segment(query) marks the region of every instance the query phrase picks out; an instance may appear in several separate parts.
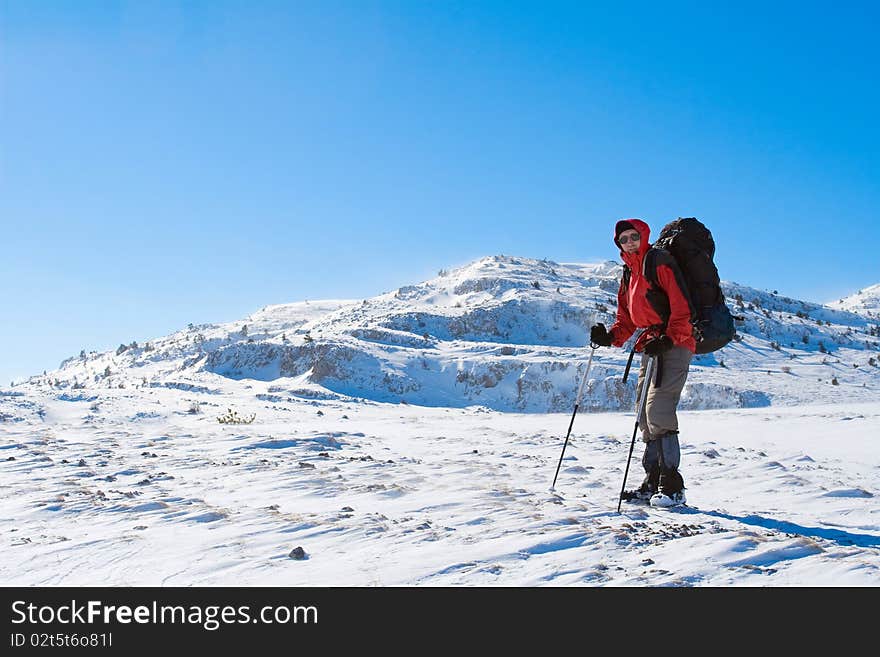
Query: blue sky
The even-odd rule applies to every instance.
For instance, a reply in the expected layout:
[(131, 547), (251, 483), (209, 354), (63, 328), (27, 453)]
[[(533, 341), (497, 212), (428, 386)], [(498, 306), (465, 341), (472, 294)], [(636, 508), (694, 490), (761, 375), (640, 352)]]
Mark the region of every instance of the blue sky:
[(373, 2), (32, 2), (0, 0), (0, 216), (5, 319), (0, 324), (0, 382), (54, 368), (66, 356), (164, 335), (189, 324), (239, 319), (267, 304), (319, 298), (364, 298), (418, 281), (485, 255), (507, 254), (569, 262), (617, 258), (609, 233), (617, 218), (641, 217), (655, 229), (678, 216), (698, 216), (714, 231), (721, 278), (813, 301), (828, 301), (880, 281), (873, 212), (880, 206), (880, 109), (878, 9), (870, 2), (803, 3)]

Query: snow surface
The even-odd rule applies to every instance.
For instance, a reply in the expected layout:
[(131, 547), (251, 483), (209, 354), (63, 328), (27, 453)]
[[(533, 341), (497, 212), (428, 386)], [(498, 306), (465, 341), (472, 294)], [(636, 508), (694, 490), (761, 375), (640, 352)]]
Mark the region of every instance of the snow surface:
[[(876, 455), (880, 412), (877, 323), (870, 307), (852, 304), (846, 309), (811, 304), (733, 283), (724, 284), (731, 308), (741, 316), (738, 341), (694, 363), (680, 413), (683, 472), (690, 506), (666, 511), (628, 503), (615, 512), (633, 426), (633, 384), (621, 384), (625, 350), (598, 349), (554, 492), (550, 488), (589, 349), (582, 347), (592, 321), (611, 322), (619, 268), (615, 263), (565, 264), (496, 255), (373, 299), (316, 301), (270, 306), (237, 323), (193, 326), (145, 344), (69, 358), (58, 370), (0, 391), (0, 579), (4, 585), (476, 585), (873, 586), (880, 583), (880, 464)], [(217, 419), (229, 411), (256, 418), (251, 424), (221, 424)], [(631, 486), (641, 479), (639, 442), (628, 475)], [(307, 554), (302, 561), (288, 556), (298, 546)]]

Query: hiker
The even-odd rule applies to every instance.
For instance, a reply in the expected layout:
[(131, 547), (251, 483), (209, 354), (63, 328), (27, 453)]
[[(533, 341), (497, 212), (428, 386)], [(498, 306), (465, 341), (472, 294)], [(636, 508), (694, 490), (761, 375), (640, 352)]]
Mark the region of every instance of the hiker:
[[(624, 492), (623, 499), (633, 501), (648, 501), (652, 506), (667, 507), (685, 503), (684, 482), (679, 470), (680, 452), (676, 410), (696, 347), (686, 286), (676, 260), (665, 251), (654, 250), (657, 286), (653, 285), (645, 275), (643, 268), (645, 257), (651, 247), (649, 225), (638, 219), (627, 219), (616, 222), (614, 238), (626, 267), (619, 291), (616, 320), (609, 331), (600, 323), (591, 327), (591, 342), (597, 345), (622, 347), (637, 329), (644, 329), (633, 348), (642, 354), (637, 390), (647, 394), (645, 408), (638, 421), (645, 447), (642, 462), (646, 475), (638, 489)], [(649, 357), (656, 357), (654, 381), (644, 382)], [(668, 321), (664, 323), (662, 316), (668, 316)]]

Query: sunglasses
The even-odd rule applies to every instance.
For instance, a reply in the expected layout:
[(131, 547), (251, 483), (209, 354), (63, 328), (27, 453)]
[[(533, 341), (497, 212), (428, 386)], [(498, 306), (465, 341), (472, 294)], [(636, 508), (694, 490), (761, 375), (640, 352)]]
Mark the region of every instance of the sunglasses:
[(629, 241), (634, 241), (632, 242), (640, 241), (640, 237), (639, 233), (629, 237), (625, 235), (618, 238), (619, 244), (625, 244)]

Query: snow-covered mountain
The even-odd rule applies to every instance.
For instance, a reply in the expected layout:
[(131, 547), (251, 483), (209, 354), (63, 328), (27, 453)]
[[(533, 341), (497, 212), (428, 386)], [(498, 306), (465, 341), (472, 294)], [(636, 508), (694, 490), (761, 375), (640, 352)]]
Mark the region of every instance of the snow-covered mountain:
[[(223, 389), (224, 381), (250, 379), (269, 384), (261, 394), (265, 402), (281, 402), (295, 398), (354, 398), (445, 407), (484, 406), (495, 410), (529, 412), (564, 411), (573, 407), (576, 388), (587, 362), (589, 327), (595, 322), (613, 323), (621, 267), (615, 262), (575, 264), (494, 255), (450, 271), (441, 271), (435, 278), (368, 299), (300, 302), (268, 306), (238, 322), (192, 326), (142, 345), (122, 343), (116, 351), (84, 353), (65, 360), (58, 370), (30, 379), (30, 384), (52, 385), (60, 394), (75, 395), (107, 388), (168, 387), (208, 392)], [(739, 317), (737, 339), (719, 352), (695, 358), (681, 406), (687, 409), (758, 406), (874, 399), (880, 386), (880, 331), (870, 309), (880, 287), (867, 288), (837, 309), (726, 281), (722, 286), (733, 313)], [(583, 405), (593, 410), (629, 410), (635, 395), (635, 376), (624, 385), (621, 375), (629, 352), (607, 347), (596, 352)]]
[(872, 319), (876, 320), (875, 323), (880, 323), (880, 283), (865, 288), (851, 295), (827, 304), (831, 308), (850, 311), (864, 315)]
[[(549, 491), (571, 415), (575, 391), (589, 356), (588, 328), (595, 320), (611, 323), (620, 269), (614, 262), (570, 265), (497, 255), (371, 299), (312, 301), (266, 307), (239, 322), (193, 326), (143, 344), (72, 356), (56, 370), (0, 392), (0, 581), (5, 585), (223, 586), (542, 585), (716, 586), (875, 585), (880, 579), (876, 437), (880, 417), (877, 321), (862, 306), (855, 312), (800, 301), (730, 282), (723, 285), (734, 312), (741, 316), (738, 339), (719, 352), (696, 360), (684, 396), (685, 409), (680, 412), (682, 466), (689, 506), (668, 510), (626, 504), (616, 512), (633, 426), (634, 377), (622, 384), (625, 349), (597, 349), (585, 397), (553, 491)], [(639, 449), (628, 472), (631, 487), (640, 480)]]

